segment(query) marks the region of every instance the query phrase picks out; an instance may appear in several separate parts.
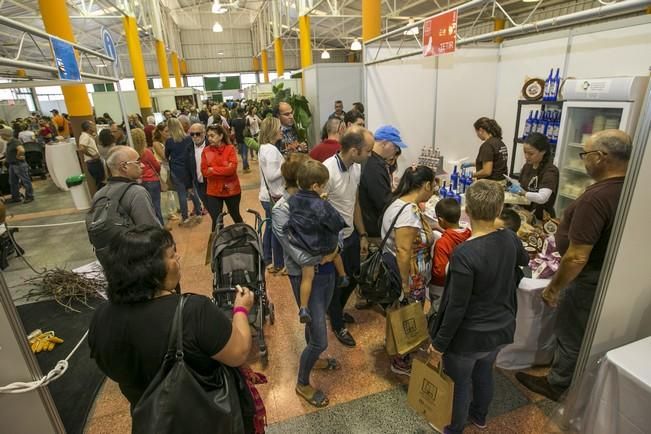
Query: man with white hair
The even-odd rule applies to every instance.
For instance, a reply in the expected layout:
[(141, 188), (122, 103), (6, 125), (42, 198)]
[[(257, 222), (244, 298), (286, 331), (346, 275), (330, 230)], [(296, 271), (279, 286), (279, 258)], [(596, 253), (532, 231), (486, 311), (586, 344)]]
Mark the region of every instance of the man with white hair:
[(186, 115), (182, 114), (177, 117), (177, 118), (182, 125), (184, 132), (187, 133), (191, 125), (190, 118)]
[[(110, 176), (106, 185), (93, 196), (92, 205), (86, 219), (90, 239), (95, 249), (96, 256), (101, 264), (104, 259), (104, 255), (112, 236), (111, 232), (139, 225), (161, 226), (154, 209), (150, 195), (145, 188), (137, 182), (142, 173), (140, 157), (136, 150), (127, 146), (115, 146), (110, 150), (106, 161)], [(111, 212), (111, 204), (116, 204), (116, 212)]]
[(153, 132), (156, 128), (156, 124), (155, 117), (151, 115), (146, 118), (147, 125), (142, 129), (144, 130), (147, 144), (149, 147), (153, 146)]
[(558, 402), (571, 383), (603, 266), (632, 150), (632, 138), (621, 130), (605, 130), (593, 135), (584, 145), (584, 151), (579, 153), (588, 174), (595, 182), (564, 211), (563, 218), (555, 235), (556, 244), (562, 256), (560, 266), (542, 295), (543, 301), (551, 307), (557, 307), (555, 330), (556, 348), (550, 371), (546, 376), (539, 377), (520, 372), (515, 375), (518, 381), (531, 390)]

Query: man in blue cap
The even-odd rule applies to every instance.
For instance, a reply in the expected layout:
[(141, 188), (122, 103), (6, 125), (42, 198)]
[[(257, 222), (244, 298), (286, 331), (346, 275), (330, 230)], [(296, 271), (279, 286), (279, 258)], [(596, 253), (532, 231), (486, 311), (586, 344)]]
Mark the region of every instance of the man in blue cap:
[[(364, 225), (368, 235), (369, 252), (371, 252), (378, 248), (381, 241), (381, 219), (385, 208), (389, 205), (392, 195), (392, 179), (390, 167), (388, 161), (394, 158), (399, 150), (407, 148), (407, 144), (403, 143), (399, 130), (392, 126), (388, 125), (377, 129), (374, 135), (375, 141), (371, 155), (362, 168), (359, 190), (359, 202), (362, 214)], [(362, 301), (356, 304), (356, 308), (361, 309), (369, 307), (368, 303)]]

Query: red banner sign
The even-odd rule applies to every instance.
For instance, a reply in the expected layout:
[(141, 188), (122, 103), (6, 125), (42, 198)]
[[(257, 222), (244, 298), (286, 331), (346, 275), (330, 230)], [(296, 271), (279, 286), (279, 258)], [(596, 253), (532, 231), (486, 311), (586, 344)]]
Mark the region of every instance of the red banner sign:
[(423, 29), (423, 55), (426, 57), (454, 52), (456, 48), (457, 22), (457, 9), (436, 16), (425, 22)]

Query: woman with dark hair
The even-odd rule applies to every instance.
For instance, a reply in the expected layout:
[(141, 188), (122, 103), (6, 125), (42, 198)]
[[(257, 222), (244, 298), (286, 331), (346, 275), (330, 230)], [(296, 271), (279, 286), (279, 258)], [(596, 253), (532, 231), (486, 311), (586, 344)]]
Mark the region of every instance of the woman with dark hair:
[(99, 153), (103, 160), (106, 160), (109, 152), (112, 147), (116, 145), (115, 139), (109, 128), (104, 128), (99, 132), (98, 137), (98, 147)]
[(206, 200), (206, 206), (212, 219), (212, 231), (215, 230), (218, 216), (222, 211), (225, 202), (228, 212), (235, 223), (242, 223), (239, 207), (241, 198), (241, 190), (237, 170), (238, 161), (236, 148), (230, 143), (229, 135), (221, 125), (213, 124), (208, 127), (206, 136), (208, 146), (204, 149), (201, 159), (201, 172), (207, 183)]
[[(400, 276), (401, 286), (400, 291), (410, 303), (418, 302), (422, 303), (425, 299), (425, 294), (431, 275), (431, 248), (434, 240), (432, 229), (419, 208), (419, 204), (428, 201), (435, 192), (435, 173), (428, 166), (412, 166), (405, 171), (397, 188), (394, 193), (394, 199), (386, 209), (383, 216), (381, 232), (382, 237), (389, 233), (383, 252), (383, 261)], [(392, 358), (391, 365), (391, 370), (395, 373), (402, 375), (410, 375), (411, 367), (411, 358), (409, 354), (403, 357), (397, 356)], [(397, 215), (396, 223), (391, 230), (391, 225)]]
[[(137, 226), (127, 230), (112, 240), (104, 269), (108, 285), (108, 302), (99, 306), (95, 312), (89, 328), (88, 341), (91, 353), (101, 371), (118, 384), (122, 393), (130, 402), (132, 411), (159, 370), (168, 348), (170, 328), (180, 297), (176, 289), (180, 280), (180, 264), (172, 235), (161, 227)], [(183, 311), (184, 362), (194, 370), (208, 379), (221, 364), (237, 368), (246, 362), (252, 342), (247, 313), (254, 303), (254, 294), (245, 287), (243, 292), (236, 295), (232, 322), (207, 296), (188, 294)]]
[(527, 137), (523, 146), (524, 155), (526, 162), (523, 166), (520, 172), (520, 184), (521, 188), (517, 188), (510, 190), (525, 197), (533, 203), (524, 207), (533, 212), (537, 219), (542, 220), (544, 211), (546, 211), (553, 217), (555, 217), (555, 211), (554, 207), (559, 185), (559, 169), (553, 164), (550, 145), (547, 137), (539, 133), (531, 133)]
[(475, 131), (479, 139), (483, 141), (476, 159), (475, 166), (476, 167), (475, 178), (480, 179), (488, 179), (502, 182), (506, 182), (504, 177), (507, 173), (508, 150), (502, 139), (502, 129), (495, 120), (484, 117), (477, 120), (474, 124)]

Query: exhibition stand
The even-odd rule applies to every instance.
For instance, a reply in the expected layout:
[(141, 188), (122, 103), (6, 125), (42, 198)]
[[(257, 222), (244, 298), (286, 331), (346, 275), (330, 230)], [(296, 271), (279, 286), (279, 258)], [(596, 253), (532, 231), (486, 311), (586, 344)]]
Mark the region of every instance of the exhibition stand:
[[(185, 106), (192, 105), (200, 109), (201, 105), (201, 101), (205, 99), (204, 93), (194, 88), (184, 88), (151, 89), (150, 93), (152, 101), (152, 111), (161, 113), (166, 110), (179, 110)], [(113, 119), (121, 119), (135, 113), (140, 113), (140, 109), (136, 91), (121, 91), (125, 104), (127, 113), (123, 115), (118, 96), (118, 92), (109, 91), (107, 92), (93, 92), (93, 102), (96, 114), (100, 116), (104, 113), (109, 113)]]

